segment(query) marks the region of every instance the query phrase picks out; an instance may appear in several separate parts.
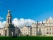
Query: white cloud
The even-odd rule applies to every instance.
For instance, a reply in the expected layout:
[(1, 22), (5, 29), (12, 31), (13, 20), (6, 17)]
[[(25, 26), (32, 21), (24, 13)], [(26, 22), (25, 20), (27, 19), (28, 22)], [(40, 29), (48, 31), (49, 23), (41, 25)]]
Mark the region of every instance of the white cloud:
[[(25, 25), (29, 25), (29, 27), (32, 23), (36, 23), (35, 22), (34, 20), (21, 18), (19, 18), (21, 19), (15, 18), (12, 20), (12, 24), (13, 23), (15, 27), (23, 27)], [(1, 22), (0, 20), (0, 28), (3, 28), (5, 25), (6, 21)]]
[(13, 24), (18, 27), (23, 27), (25, 25), (29, 25), (29, 26), (33, 23), (35, 23), (35, 21), (30, 19), (25, 19), (21, 18), (19, 19), (15, 18), (14, 20), (13, 18)]
[(0, 28), (3, 28), (5, 25), (6, 21), (1, 22), (0, 20)]
[[(22, 26), (27, 25), (31, 26), (33, 22), (34, 23), (38, 23), (36, 22), (34, 20), (21, 18), (20, 19), (16, 18), (15, 17), (12, 21), (12, 25), (13, 23), (15, 27), (24, 27)], [(3, 28), (5, 25), (6, 21), (1, 22), (0, 20), (0, 28)], [(43, 23), (42, 22), (41, 20), (39, 23)], [(44, 21), (43, 21), (44, 24), (46, 22)]]
[(0, 16), (0, 20), (4, 19), (4, 18)]

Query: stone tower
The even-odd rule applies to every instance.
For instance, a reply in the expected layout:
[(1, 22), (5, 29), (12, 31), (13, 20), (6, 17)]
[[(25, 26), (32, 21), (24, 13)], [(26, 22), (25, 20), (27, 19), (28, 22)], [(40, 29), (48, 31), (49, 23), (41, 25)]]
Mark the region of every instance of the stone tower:
[(8, 13), (6, 18), (8, 18), (6, 20), (8, 24), (12, 24), (12, 17), (10, 13), (10, 10), (8, 10)]
[(15, 28), (13, 24), (12, 26), (12, 15), (9, 13), (11, 13), (9, 9), (8, 12), (6, 19), (6, 24), (4, 28), (4, 36), (14, 36), (15, 34)]

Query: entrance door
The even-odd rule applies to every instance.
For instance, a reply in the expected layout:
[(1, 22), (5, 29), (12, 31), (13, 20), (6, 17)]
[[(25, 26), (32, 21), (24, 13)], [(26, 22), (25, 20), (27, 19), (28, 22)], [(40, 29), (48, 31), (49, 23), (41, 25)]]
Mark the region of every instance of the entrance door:
[(7, 36), (7, 30), (5, 30), (5, 36)]
[(12, 31), (12, 35), (13, 37), (13, 33)]

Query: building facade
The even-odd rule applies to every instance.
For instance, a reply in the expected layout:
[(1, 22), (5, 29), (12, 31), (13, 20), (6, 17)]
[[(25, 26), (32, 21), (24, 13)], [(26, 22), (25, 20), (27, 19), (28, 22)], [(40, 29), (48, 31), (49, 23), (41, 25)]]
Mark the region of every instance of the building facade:
[(36, 22), (38, 23), (33, 23), (32, 26), (32, 35), (36, 35), (45, 36), (53, 36), (53, 19), (51, 17), (47, 19), (46, 18), (45, 22), (40, 23)]
[(21, 34), (22, 35), (24, 36), (27, 35), (25, 36), (29, 35), (29, 37), (32, 33), (31, 30), (32, 32), (32, 28), (30, 26), (26, 26), (26, 25), (22, 28), (20, 28)]
[[(42, 22), (40, 23), (37, 21), (37, 23), (32, 23), (32, 26), (28, 28), (27, 26), (26, 27), (25, 26), (22, 29), (20, 29), (23, 35), (27, 35), (28, 34), (28, 35), (31, 34), (30, 36), (36, 36), (39, 35), (39, 36), (53, 36), (53, 19), (51, 17), (45, 20), (45, 22)], [(28, 31), (30, 31), (29, 33)], [(30, 30), (29, 30), (30, 29)]]
[(26, 26), (25, 24), (25, 26), (21, 28), (15, 27), (14, 26), (12, 23), (12, 16), (10, 10), (8, 10), (8, 13), (6, 17), (6, 23), (4, 27), (5, 28), (0, 28), (0, 36), (13, 36), (18, 35), (16, 36), (20, 35), (19, 36), (21, 35), (26, 36), (26, 35), (33, 36), (53, 36), (53, 19), (51, 17), (47, 19), (43, 22), (41, 22), (41, 23), (37, 21), (36, 23), (32, 23), (32, 26)]
[[(6, 23), (4, 27), (5, 28), (0, 28), (0, 36), (13, 36), (18, 35), (19, 31), (18, 32), (19, 28), (15, 29), (17, 28), (13, 26), (15, 25), (12, 24), (12, 16), (10, 10), (8, 10), (8, 13), (6, 17)], [(16, 30), (17, 30), (17, 31), (16, 32)]]

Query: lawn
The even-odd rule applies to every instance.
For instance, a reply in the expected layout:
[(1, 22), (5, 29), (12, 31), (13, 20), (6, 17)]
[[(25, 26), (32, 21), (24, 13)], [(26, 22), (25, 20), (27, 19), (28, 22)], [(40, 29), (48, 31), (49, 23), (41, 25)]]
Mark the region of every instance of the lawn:
[(47, 37), (49, 36), (19, 36), (15, 38), (9, 37), (0, 37), (0, 40), (53, 40), (53, 36), (51, 37), (52, 36)]

